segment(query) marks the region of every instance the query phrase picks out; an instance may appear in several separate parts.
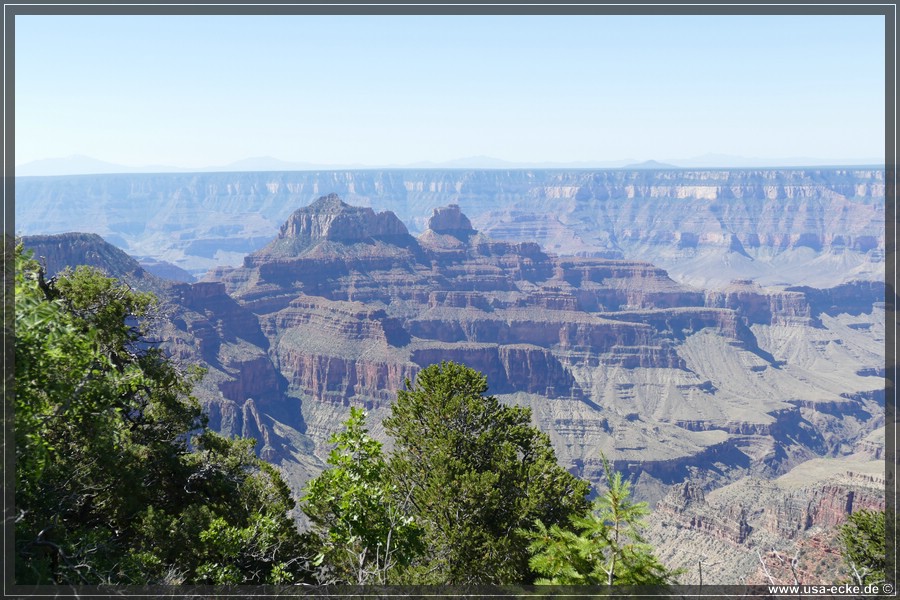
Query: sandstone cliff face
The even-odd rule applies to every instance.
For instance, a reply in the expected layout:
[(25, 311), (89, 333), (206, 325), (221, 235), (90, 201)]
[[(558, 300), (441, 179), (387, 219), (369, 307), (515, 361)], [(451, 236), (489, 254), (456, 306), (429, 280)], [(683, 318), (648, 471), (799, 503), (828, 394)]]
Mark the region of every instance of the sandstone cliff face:
[(471, 366), (484, 374), (490, 383), (492, 393), (499, 394), (521, 391), (540, 395), (550, 399), (561, 397), (581, 397), (585, 394), (576, 383), (572, 374), (548, 349), (528, 344), (463, 344), (419, 344), (412, 352), (411, 361), (421, 368), (443, 361), (450, 361)]
[[(846, 441), (858, 439), (878, 424), (878, 340), (884, 314), (873, 308), (876, 286), (861, 282), (830, 291), (767, 286), (739, 280), (719, 290), (704, 292), (677, 284), (662, 269), (643, 262), (596, 257), (557, 257), (532, 242), (498, 242), (475, 230), (459, 207), (436, 208), (418, 239), (397, 228), (393, 218), (328, 197), (296, 212), (284, 227), (282, 240), (303, 240), (294, 247), (272, 245), (246, 257), (243, 267), (220, 270), (206, 277), (257, 318), (274, 369), (286, 395), (299, 400), (299, 410), (284, 418), (336, 431), (348, 404), (369, 408), (376, 432), (397, 391), (424, 366), (444, 359), (464, 363), (487, 375), (491, 394), (532, 407), (536, 422), (551, 435), (563, 464), (594, 482), (602, 478), (601, 450), (636, 483), (637, 496), (655, 502), (668, 487), (696, 476), (706, 490), (750, 472), (773, 477), (812, 457), (847, 452)], [(704, 532), (724, 527), (721, 539), (740, 539), (748, 533), (735, 512), (736, 524), (726, 525), (708, 516), (701, 519)], [(839, 303), (856, 289), (855, 308), (848, 312), (820, 313), (831, 297)], [(327, 454), (327, 433), (317, 432), (312, 452)], [(816, 377), (821, 360), (833, 361), (828, 377)], [(257, 389), (248, 381), (245, 395)]]
[(657, 504), (654, 514), (667, 521), (667, 525), (698, 532), (736, 544), (743, 544), (754, 530), (747, 520), (748, 510), (740, 505), (729, 505), (717, 510), (707, 503), (703, 489), (691, 481), (687, 481), (674, 487), (670, 493)]
[(750, 280), (735, 280), (721, 291), (709, 292), (706, 299), (707, 305), (728, 308), (738, 311), (747, 323), (772, 324), (812, 324), (811, 309), (807, 296), (801, 292), (780, 290), (767, 291), (756, 285)]
[[(846, 522), (847, 516), (859, 510), (884, 510), (883, 478), (876, 475), (847, 474), (844, 478), (794, 489), (784, 488), (775, 484), (745, 482), (741, 485), (746, 493), (738, 504), (708, 502), (701, 488), (689, 481), (673, 488), (671, 492), (657, 504), (655, 513), (666, 519), (668, 524), (696, 531), (737, 544), (744, 544), (754, 531), (785, 544), (802, 537), (810, 530), (831, 530)], [(764, 504), (755, 504), (764, 499)]]
[[(691, 481), (675, 487), (656, 505), (655, 518), (648, 529), (648, 538), (662, 551), (666, 564), (686, 568), (685, 583), (698, 583), (698, 560), (705, 561), (704, 578), (705, 583), (733, 583), (738, 581), (763, 585), (770, 583), (770, 576), (778, 583), (793, 584), (795, 575), (804, 584), (832, 583), (848, 576), (840, 556), (837, 531), (851, 513), (864, 509), (885, 510), (883, 463), (858, 456), (838, 459), (817, 459), (802, 463), (782, 477), (768, 481), (751, 477), (706, 494)], [(791, 558), (798, 558), (793, 573), (789, 567)]]
[(808, 325), (820, 328), (821, 322), (818, 316), (823, 313), (831, 315), (845, 314), (861, 314), (871, 311), (872, 306), (884, 302), (885, 287), (883, 283), (871, 281), (851, 281), (832, 288), (820, 289), (803, 286), (762, 287), (751, 280), (735, 280), (723, 289), (706, 292), (706, 306), (728, 308), (736, 312), (746, 324), (783, 325)]
[[(441, 360), (457, 360), (485, 372), (496, 393), (528, 392), (554, 397), (585, 397), (571, 369), (586, 359), (596, 364), (641, 367), (683, 368), (683, 363), (673, 349), (672, 340), (712, 326), (739, 343), (753, 335), (735, 319), (733, 310), (705, 308), (703, 295), (675, 285), (663, 271), (643, 263), (597, 259), (559, 260), (544, 253), (536, 244), (495, 242), (476, 233), (458, 207), (436, 209), (421, 243), (409, 244), (406, 231), (383, 223), (397, 223), (390, 217), (348, 206), (332, 195), (296, 212), (286, 223), (279, 241), (249, 256), (243, 268), (221, 273), (221, 284), (258, 315), (285, 379), (298, 389), (322, 401), (343, 402), (356, 398), (365, 403), (387, 403), (406, 377), (414, 377), (416, 369)], [(274, 250), (281, 239), (302, 239), (291, 256)], [(360, 250), (355, 245), (363, 239), (371, 242)], [(326, 244), (341, 240), (341, 249)], [(374, 238), (390, 247), (374, 246)], [(346, 229), (339, 229), (340, 223), (353, 223)], [(588, 357), (573, 358), (579, 351)]]
[(773, 506), (767, 507), (762, 518), (763, 526), (772, 534), (782, 540), (792, 540), (814, 527), (825, 528), (833, 528), (845, 522), (848, 515), (861, 509), (880, 510), (885, 509), (883, 478), (871, 476), (865, 482), (831, 483), (809, 489), (805, 489), (788, 494)]

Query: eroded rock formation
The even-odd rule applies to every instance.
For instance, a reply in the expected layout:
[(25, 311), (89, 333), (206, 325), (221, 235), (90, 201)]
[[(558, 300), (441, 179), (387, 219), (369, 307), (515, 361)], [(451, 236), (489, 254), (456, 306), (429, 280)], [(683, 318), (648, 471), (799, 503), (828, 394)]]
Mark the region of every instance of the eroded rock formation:
[[(730, 280), (751, 277), (767, 285), (779, 284), (830, 287), (855, 279), (883, 280), (884, 258), (885, 174), (881, 169), (836, 167), (787, 169), (421, 170), (395, 170), (101, 175), (72, 177), (20, 177), (16, 179), (16, 225), (24, 234), (90, 231), (128, 251), (166, 260), (201, 276), (210, 267), (239, 264), (245, 255), (269, 243), (296, 208), (332, 191), (351, 204), (391, 211), (414, 232), (424, 231), (433, 207), (459, 205), (479, 230), (497, 240), (537, 242), (549, 252), (648, 261), (667, 269), (674, 279), (702, 287), (726, 286)], [(438, 230), (465, 232), (465, 223), (454, 223), (452, 209), (447, 209)]]
[(386, 405), (405, 378), (431, 363), (452, 359), (485, 372), (495, 393), (525, 392), (552, 398), (582, 398), (590, 396), (572, 372), (583, 364), (684, 369), (684, 364), (675, 351), (673, 342), (705, 328), (714, 328), (737, 344), (754, 344), (753, 335), (731, 307), (707, 307), (703, 294), (673, 283), (662, 270), (644, 263), (596, 258), (561, 259), (545, 254), (537, 244), (496, 242), (476, 232), (458, 206), (436, 208), (425, 233), (416, 241), (393, 215), (350, 206), (331, 195), (293, 213), (274, 242), (246, 258), (241, 269), (221, 269), (211, 277), (223, 283), (230, 294), (258, 316), (284, 377), (300, 392), (321, 401)]
[[(860, 453), (840, 458), (814, 459), (801, 464), (781, 477), (771, 480), (749, 477), (707, 494), (690, 481), (675, 487), (656, 505), (655, 517), (648, 530), (648, 538), (659, 548), (669, 566), (685, 568), (684, 583), (698, 583), (700, 571), (698, 563), (704, 562), (705, 583), (733, 583), (739, 581), (751, 584), (796, 583), (795, 577), (805, 584), (832, 583), (849, 576), (840, 554), (837, 536), (840, 527), (851, 513), (861, 510), (885, 510), (883, 463)], [(792, 572), (789, 564), (791, 559), (797, 559)]]
[[(647, 263), (598, 257), (557, 257), (532, 242), (498, 242), (475, 230), (458, 207), (435, 208), (424, 232), (414, 239), (388, 215), (348, 205), (331, 195), (294, 212), (277, 240), (245, 258), (242, 268), (220, 268), (207, 279), (221, 283), (242, 307), (255, 314), (270, 345), (268, 353), (307, 421), (335, 428), (334, 416), (353, 403), (369, 408), (376, 423), (385, 416), (397, 390), (423, 366), (446, 359), (464, 363), (486, 374), (493, 394), (532, 407), (538, 424), (552, 435), (562, 461), (590, 480), (602, 478), (601, 450), (637, 483), (638, 494), (655, 501), (672, 484), (699, 475), (698, 486), (710, 488), (747, 471), (773, 477), (810, 458), (842, 452), (846, 444), (877, 426), (882, 373), (877, 368), (878, 343), (871, 334), (883, 327), (876, 286), (864, 282), (830, 290), (761, 286), (745, 280), (706, 293), (671, 281), (664, 270)], [(848, 296), (856, 289), (850, 314), (836, 312), (830, 299)], [(822, 379), (812, 377), (823, 360), (833, 360), (834, 371)]]

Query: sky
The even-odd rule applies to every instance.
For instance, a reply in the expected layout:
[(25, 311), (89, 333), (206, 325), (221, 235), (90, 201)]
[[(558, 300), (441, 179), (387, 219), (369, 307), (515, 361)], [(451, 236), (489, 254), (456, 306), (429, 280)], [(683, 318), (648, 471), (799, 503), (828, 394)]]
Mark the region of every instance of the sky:
[(483, 156), (522, 162), (568, 162), (689, 158), (711, 153), (766, 158), (796, 156), (865, 161), (884, 156), (884, 19), (878, 16), (666, 16), (657, 15), (507, 16), (17, 16), (15, 20), (15, 164), (76, 154), (124, 165), (167, 165), (194, 169), (263, 155), (296, 162), (385, 166)]

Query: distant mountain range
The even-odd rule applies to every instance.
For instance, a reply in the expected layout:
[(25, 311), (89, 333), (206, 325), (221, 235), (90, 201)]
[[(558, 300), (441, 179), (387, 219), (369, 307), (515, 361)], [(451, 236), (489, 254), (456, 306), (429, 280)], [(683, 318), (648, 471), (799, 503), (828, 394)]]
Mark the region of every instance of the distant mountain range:
[(43, 159), (24, 163), (15, 167), (15, 176), (59, 176), (89, 174), (208, 172), (310, 171), (358, 169), (538, 169), (598, 169), (736, 168), (822, 166), (845, 166), (856, 165), (877, 166), (883, 164), (883, 159), (830, 159), (806, 157), (772, 158), (753, 158), (721, 154), (706, 154), (692, 158), (638, 161), (634, 159), (625, 159), (612, 161), (524, 162), (511, 161), (485, 156), (475, 156), (440, 162), (425, 161), (407, 164), (370, 165), (358, 164), (325, 164), (285, 161), (271, 156), (251, 157), (224, 165), (195, 168), (188, 168), (165, 165), (152, 165), (132, 166), (113, 163), (81, 155)]

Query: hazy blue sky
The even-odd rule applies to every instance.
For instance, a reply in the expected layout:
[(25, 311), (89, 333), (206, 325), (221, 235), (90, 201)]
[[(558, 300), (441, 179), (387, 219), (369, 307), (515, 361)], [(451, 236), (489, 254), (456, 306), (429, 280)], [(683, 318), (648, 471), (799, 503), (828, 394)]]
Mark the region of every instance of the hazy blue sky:
[(521, 16), (517, 17), (379, 16), (234, 16), (230, 17), (16, 16), (16, 163), (79, 154), (126, 165), (159, 164), (198, 168), (266, 154), (290, 161), (387, 165), (485, 155), (512, 161), (565, 161), (685, 158), (710, 153), (763, 157), (881, 158), (884, 150), (884, 26), (882, 17), (829, 16)]

